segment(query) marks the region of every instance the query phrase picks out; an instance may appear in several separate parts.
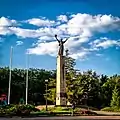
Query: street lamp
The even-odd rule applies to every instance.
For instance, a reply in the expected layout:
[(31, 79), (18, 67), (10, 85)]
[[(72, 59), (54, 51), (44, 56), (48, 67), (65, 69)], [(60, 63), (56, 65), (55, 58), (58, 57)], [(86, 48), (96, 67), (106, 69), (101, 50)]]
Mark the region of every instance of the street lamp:
[(47, 110), (47, 91), (48, 79), (45, 80), (46, 90), (46, 112)]
[[(73, 91), (72, 100), (72, 117), (74, 115), (75, 103), (74, 99), (75, 93)], [(72, 79), (73, 81), (76, 80), (76, 77), (73, 77)], [(72, 84), (71, 87), (74, 87), (74, 84)]]

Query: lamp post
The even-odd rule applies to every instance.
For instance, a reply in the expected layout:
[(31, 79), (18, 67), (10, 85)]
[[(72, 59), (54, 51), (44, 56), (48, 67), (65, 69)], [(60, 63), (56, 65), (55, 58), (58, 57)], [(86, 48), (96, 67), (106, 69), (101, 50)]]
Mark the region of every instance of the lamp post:
[[(72, 117), (74, 115), (75, 103), (74, 99), (75, 93), (73, 93), (72, 98)], [(77, 79), (75, 78), (74, 76), (72, 79), (73, 81)], [(71, 86), (72, 87), (74, 87), (73, 83)]]
[(12, 64), (12, 59), (13, 51), (13, 47), (11, 45), (10, 56), (10, 67), (9, 78), (9, 82), (8, 95), (8, 106), (10, 103), (10, 99), (11, 87), (11, 76)]
[(46, 112), (47, 110), (47, 91), (48, 79), (45, 80), (46, 90)]

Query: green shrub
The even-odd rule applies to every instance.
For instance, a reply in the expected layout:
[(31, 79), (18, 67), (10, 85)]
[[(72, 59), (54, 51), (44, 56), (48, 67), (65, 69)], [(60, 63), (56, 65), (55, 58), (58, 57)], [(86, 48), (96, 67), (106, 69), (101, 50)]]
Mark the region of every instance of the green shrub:
[(38, 110), (34, 107), (36, 106), (30, 105), (26, 105), (20, 104), (22, 105), (16, 105), (16, 115), (29, 115), (31, 111), (35, 111)]
[(8, 109), (15, 106), (16, 105), (11, 104), (9, 105), (1, 106), (0, 108), (4, 109)]
[(74, 112), (80, 112), (81, 110), (81, 108), (75, 108)]
[(111, 107), (104, 107), (106, 108), (102, 108), (101, 111), (105, 111), (112, 112), (115, 110)]
[(101, 111), (105, 111), (112, 112), (120, 112), (120, 108), (118, 107), (106, 107), (102, 109), (101, 110)]
[(39, 110), (34, 107), (36, 106), (30, 105), (26, 105), (20, 104), (22, 105), (11, 105), (0, 108), (0, 115), (18, 115), (16, 116), (28, 115), (31, 114), (29, 113), (33, 111), (37, 111)]
[[(63, 107), (48, 107), (48, 111), (54, 112), (65, 111), (71, 111), (72, 109), (73, 108)], [(42, 111), (46, 111), (46, 108), (43, 108)]]

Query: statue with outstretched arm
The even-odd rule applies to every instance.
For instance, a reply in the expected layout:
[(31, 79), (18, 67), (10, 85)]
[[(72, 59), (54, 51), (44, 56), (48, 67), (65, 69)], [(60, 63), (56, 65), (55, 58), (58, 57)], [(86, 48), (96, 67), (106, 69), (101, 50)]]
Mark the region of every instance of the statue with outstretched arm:
[(68, 39), (67, 37), (67, 39), (63, 41), (63, 39), (58, 40), (57, 35), (55, 35), (55, 37), (59, 44), (59, 50), (58, 55), (59, 55), (63, 56), (64, 48), (64, 44)]

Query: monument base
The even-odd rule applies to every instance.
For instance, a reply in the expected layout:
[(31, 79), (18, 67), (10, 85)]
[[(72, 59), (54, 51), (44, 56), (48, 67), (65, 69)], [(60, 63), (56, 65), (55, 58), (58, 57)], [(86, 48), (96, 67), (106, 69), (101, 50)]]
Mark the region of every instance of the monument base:
[(66, 92), (65, 77), (65, 64), (64, 66), (65, 61), (65, 57), (63, 56), (58, 56), (57, 59), (57, 74), (56, 89), (56, 106), (66, 106), (67, 102), (66, 104)]

